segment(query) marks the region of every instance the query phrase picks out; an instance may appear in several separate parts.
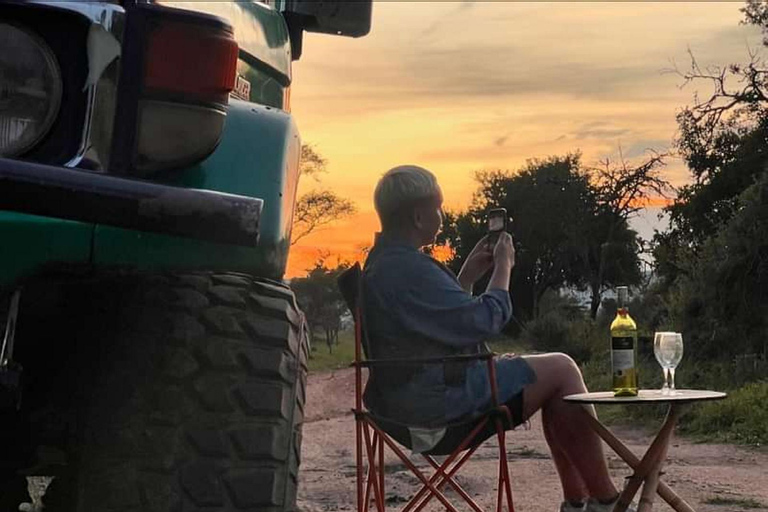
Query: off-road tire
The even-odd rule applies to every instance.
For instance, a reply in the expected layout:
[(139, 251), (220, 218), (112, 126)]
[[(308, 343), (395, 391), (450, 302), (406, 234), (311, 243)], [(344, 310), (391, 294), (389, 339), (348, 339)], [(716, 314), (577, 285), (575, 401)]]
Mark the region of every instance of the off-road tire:
[(91, 347), (98, 360), (92, 372), (82, 377), (80, 388), (88, 403), (78, 419), (77, 479), (77, 512), (281, 512), (295, 510), (308, 355), (305, 323), (292, 292), (280, 283), (259, 280), (240, 274), (199, 273), (121, 280), (104, 300), (104, 309), (118, 309), (107, 325), (96, 326), (97, 333), (111, 329), (114, 334)]

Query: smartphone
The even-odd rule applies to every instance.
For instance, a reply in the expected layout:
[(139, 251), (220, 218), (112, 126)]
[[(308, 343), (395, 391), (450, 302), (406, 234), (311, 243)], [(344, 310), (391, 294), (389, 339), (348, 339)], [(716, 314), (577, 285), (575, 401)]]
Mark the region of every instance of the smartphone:
[(498, 239), (500, 233), (507, 231), (508, 223), (508, 219), (507, 210), (504, 208), (497, 208), (489, 211), (487, 219), (487, 225), (488, 239), (490, 244), (494, 245)]

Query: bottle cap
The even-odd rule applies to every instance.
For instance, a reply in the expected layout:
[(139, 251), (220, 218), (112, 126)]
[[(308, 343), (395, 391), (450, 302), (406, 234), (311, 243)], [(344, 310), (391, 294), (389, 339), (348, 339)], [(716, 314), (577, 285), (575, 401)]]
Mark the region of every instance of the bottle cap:
[(619, 307), (627, 306), (628, 301), (628, 293), (629, 291), (627, 286), (618, 286), (617, 289), (617, 299)]

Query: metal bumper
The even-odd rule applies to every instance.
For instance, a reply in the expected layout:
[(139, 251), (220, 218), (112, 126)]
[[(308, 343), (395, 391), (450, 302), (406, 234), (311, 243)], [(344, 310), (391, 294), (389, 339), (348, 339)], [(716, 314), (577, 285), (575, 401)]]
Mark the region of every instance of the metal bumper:
[(219, 192), (174, 187), (145, 181), (133, 180), (65, 168), (0, 158), (0, 210), (4, 210), (112, 226), (134, 230), (193, 238), (213, 242), (252, 247), (257, 245), (263, 200)]

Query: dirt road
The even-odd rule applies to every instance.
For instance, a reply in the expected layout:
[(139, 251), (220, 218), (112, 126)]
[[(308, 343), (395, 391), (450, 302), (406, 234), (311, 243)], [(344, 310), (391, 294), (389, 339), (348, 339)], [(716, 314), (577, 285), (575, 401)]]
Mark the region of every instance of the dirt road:
[[(349, 370), (310, 375), (307, 396), (307, 422), (304, 427), (303, 453), (299, 497), (299, 507), (305, 512), (355, 510), (354, 421), (349, 411), (353, 404), (353, 373)], [(713, 444), (694, 444), (676, 437), (671, 448), (663, 479), (699, 512), (768, 512), (768, 450)], [(509, 436), (507, 447), (516, 511), (521, 512), (557, 512), (561, 498), (559, 483), (542, 433), (538, 415), (531, 420), (531, 430), (517, 430)], [(490, 441), (479, 449), (472, 461), (462, 471), (460, 481), (477, 502), (487, 510), (493, 510), (495, 501), (496, 461), (497, 447)], [(408, 475), (393, 454), (386, 464), (387, 481), (386, 496), (393, 510), (414, 492), (415, 478)], [(618, 428), (615, 432), (637, 454), (642, 454), (651, 437), (645, 432)], [(624, 463), (606, 447), (611, 471), (618, 485), (629, 473)], [(655, 511), (672, 510), (657, 496)], [(442, 510), (433, 504), (431, 510)]]

